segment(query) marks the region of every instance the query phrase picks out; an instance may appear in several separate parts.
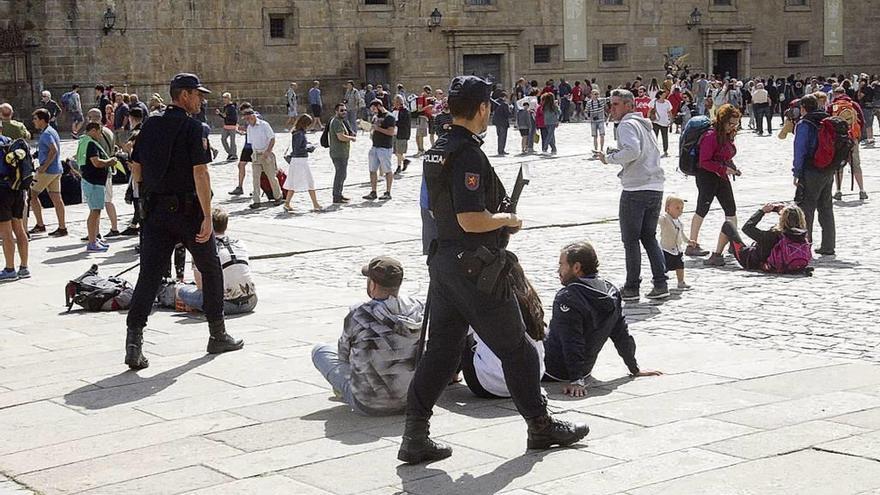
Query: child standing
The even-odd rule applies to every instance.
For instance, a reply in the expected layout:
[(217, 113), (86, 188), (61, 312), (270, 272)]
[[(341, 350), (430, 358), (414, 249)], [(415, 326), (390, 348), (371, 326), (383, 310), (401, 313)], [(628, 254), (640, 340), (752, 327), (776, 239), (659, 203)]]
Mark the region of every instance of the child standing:
[(306, 138), (306, 131), (311, 125), (313, 120), (308, 114), (302, 114), (295, 121), (291, 147), (291, 160), (287, 178), (283, 187), (288, 190), (284, 207), (285, 211), (292, 212), (294, 208), (290, 205), (293, 195), (297, 191), (308, 190), (315, 212), (321, 211), (321, 205), (317, 202), (314, 181), (309, 165), (308, 154), (314, 151), (315, 147), (309, 144)]
[(516, 122), (522, 138), (521, 149), (522, 154), (525, 154), (532, 150), (534, 145), (533, 138), (535, 126), (535, 120), (534, 115), (531, 111), (529, 102), (522, 102), (521, 108), (517, 111)]
[(660, 216), (659, 221), (661, 235), (660, 244), (664, 254), (667, 271), (675, 270), (677, 278), (677, 288), (681, 290), (688, 290), (692, 288), (685, 282), (682, 246), (687, 244), (689, 240), (683, 229), (682, 223), (680, 219), (684, 206), (684, 200), (678, 197), (669, 195), (665, 203), (665, 212)]

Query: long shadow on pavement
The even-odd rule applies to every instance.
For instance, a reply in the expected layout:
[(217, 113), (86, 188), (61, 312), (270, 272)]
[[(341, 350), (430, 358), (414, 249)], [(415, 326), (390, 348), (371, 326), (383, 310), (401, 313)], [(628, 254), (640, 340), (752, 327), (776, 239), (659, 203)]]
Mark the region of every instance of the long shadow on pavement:
[(525, 454), (502, 463), (490, 472), (476, 477), (466, 472), (454, 481), (449, 474), (439, 469), (432, 469), (421, 465), (415, 466), (403, 465), (397, 466), (397, 474), (402, 479), (403, 493), (408, 494), (421, 494), (434, 493), (448, 495), (461, 495), (492, 494), (501, 492), (515, 480), (531, 472), (535, 465), (543, 460), (553, 450)]
[[(143, 378), (130, 369), (119, 374), (79, 388), (68, 393), (64, 396), (65, 404), (92, 410), (97, 410), (138, 401), (156, 394), (164, 390), (174, 384), (180, 376), (214, 359), (216, 355), (205, 355), (174, 368), (170, 369), (151, 377)], [(94, 391), (94, 385), (100, 388)]]

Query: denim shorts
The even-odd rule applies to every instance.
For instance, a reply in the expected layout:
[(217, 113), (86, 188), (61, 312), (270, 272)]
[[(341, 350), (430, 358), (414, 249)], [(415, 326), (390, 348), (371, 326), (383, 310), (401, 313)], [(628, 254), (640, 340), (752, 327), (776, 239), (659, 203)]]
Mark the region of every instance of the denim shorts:
[(392, 156), (392, 148), (387, 148), (371, 147), (368, 154), (369, 167), (369, 171), (373, 173), (378, 171), (382, 174), (388, 174), (393, 172), (391, 160)]
[(104, 208), (105, 200), (105, 185), (96, 185), (91, 183), (86, 180), (81, 181), (83, 200), (88, 206), (90, 210), (101, 210)]

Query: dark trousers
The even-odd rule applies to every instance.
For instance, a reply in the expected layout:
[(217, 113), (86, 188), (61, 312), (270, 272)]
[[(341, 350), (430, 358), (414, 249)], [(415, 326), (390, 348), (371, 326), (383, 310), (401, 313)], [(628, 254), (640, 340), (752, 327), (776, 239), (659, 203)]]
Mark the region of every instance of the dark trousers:
[(176, 245), (181, 242), (191, 254), (197, 268), (201, 272), (204, 302), (204, 312), (208, 322), (223, 321), (223, 295), (224, 289), (221, 265), (217, 254), (214, 236), (204, 243), (197, 243), (194, 238), (200, 229), (202, 218), (201, 211), (189, 215), (155, 208), (142, 223), (142, 234), (140, 254), (140, 269), (127, 318), (128, 327), (134, 329), (143, 329), (146, 325), (162, 279)]
[(822, 228), (822, 238), (821, 249), (825, 251), (834, 251), (836, 246), (836, 233), (832, 199), (832, 193), (834, 174), (821, 172), (808, 167), (804, 172), (796, 191), (795, 201), (805, 214), (810, 241), (814, 243), (813, 236), (814, 219), (818, 209), (818, 221)]
[(348, 158), (339, 158), (331, 157), (331, 160), (334, 166), (335, 170), (332, 193), (333, 199), (334, 202), (338, 202), (342, 197), (343, 188), (347, 175)]
[(566, 98), (560, 98), (560, 102), (561, 120), (563, 122), (569, 122), (570, 118), (571, 108), (571, 101)]
[(469, 324), (501, 361), (505, 379), (517, 410), (525, 419), (546, 415), (546, 402), (541, 394), (539, 378), (540, 363), (538, 355), (533, 346), (526, 341), (525, 326), (516, 300), (512, 293), (502, 300), (478, 291), (473, 277), (466, 276), (456, 256), (462, 249), (441, 248), (431, 261), (429, 268), (430, 325), (426, 350), (418, 365), (408, 392), (406, 414), (412, 418), (430, 418), (433, 407), (452, 377), (458, 370)]
[(625, 251), (626, 279), (625, 287), (636, 289), (640, 286), (641, 259), (640, 243), (644, 248), (648, 256), (652, 272), (654, 287), (665, 287), (667, 283), (664, 255), (656, 238), (656, 232), (661, 206), (663, 191), (622, 191), (619, 208), (619, 217), (621, 236)]
[(662, 136), (663, 149), (664, 153), (668, 153), (669, 142), (668, 135), (669, 130), (668, 126), (663, 126), (657, 123), (653, 123), (653, 127), (656, 138), (658, 134)]
[(555, 139), (555, 125), (551, 125), (544, 127), (540, 128), (542, 152), (547, 152), (548, 149), (552, 149), (554, 153), (557, 151)]
[(754, 118), (756, 121), (757, 131), (758, 135), (763, 133), (763, 125), (765, 118), (767, 123), (767, 132), (772, 134), (772, 111), (768, 103), (761, 105), (753, 105), (754, 114), (755, 114)]
[(505, 152), (508, 130), (510, 127), (506, 126), (495, 125), (498, 141), (498, 154), (502, 156)]

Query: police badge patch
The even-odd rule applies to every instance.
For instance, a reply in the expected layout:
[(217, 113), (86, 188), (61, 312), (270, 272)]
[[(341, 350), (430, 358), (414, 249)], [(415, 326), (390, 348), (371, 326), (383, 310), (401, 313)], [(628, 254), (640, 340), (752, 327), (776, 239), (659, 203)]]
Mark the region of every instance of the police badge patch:
[(480, 181), (480, 174), (470, 173), (465, 173), (465, 185), (467, 189), (471, 191), (475, 191), (479, 189)]

